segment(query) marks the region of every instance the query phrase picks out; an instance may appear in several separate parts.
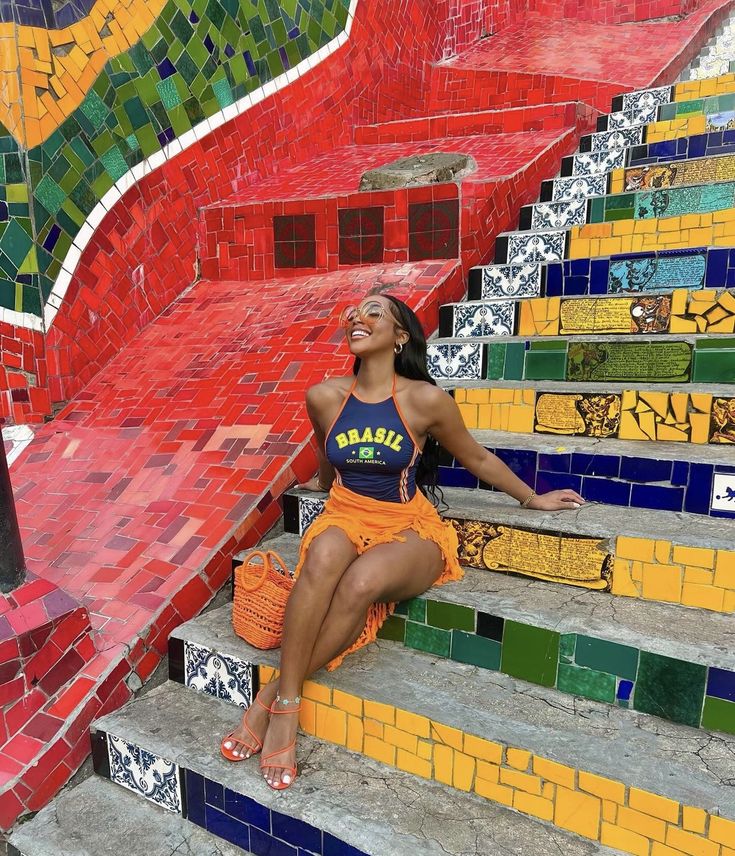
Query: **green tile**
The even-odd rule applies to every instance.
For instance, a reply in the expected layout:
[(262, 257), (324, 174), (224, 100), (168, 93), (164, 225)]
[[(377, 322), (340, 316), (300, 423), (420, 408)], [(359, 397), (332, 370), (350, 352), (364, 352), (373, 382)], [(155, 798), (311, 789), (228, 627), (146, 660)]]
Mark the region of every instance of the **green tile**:
[(525, 343), (521, 342), (519, 343), (508, 343), (506, 346), (506, 352), (504, 372), (504, 380), (523, 380), (525, 349)]
[(715, 383), (719, 382), (728, 383), (735, 382), (735, 350), (697, 350), (694, 355), (693, 382), (708, 383)]
[(525, 358), (525, 380), (565, 380), (567, 357), (566, 352), (554, 351), (556, 352), (544, 351), (535, 352), (527, 351)]
[(446, 602), (427, 600), (426, 624), (448, 630), (456, 629), (474, 632), (475, 628), (476, 615), (473, 609), (460, 605)]
[(406, 625), (405, 646), (447, 658), (450, 656), (451, 632), (408, 621)]
[(411, 621), (425, 623), (426, 621), (426, 601), (421, 598), (414, 598), (408, 602), (408, 617)]
[(710, 697), (705, 697), (702, 719), (702, 727), (709, 729), (735, 734), (735, 703), (727, 700)]
[(555, 339), (543, 340), (535, 339), (530, 341), (530, 351), (561, 351), (566, 352), (567, 346), (567, 342), (562, 339)]
[(583, 666), (635, 682), (638, 669), (639, 650), (633, 647), (585, 636), (580, 634), (577, 638), (575, 662), (578, 666)]
[(514, 677), (545, 686), (551, 687), (555, 685), (559, 655), (560, 633), (505, 620), (501, 670)]
[(634, 701), (634, 708), (639, 711), (655, 715), (673, 721), (696, 727), (700, 724), (705, 687), (706, 667), (701, 665), (641, 651)]
[(405, 618), (394, 615), (388, 617), (378, 632), (378, 637), (382, 639), (404, 643), (406, 623)]
[(560, 662), (572, 662), (574, 658), (577, 635), (575, 634), (562, 634), (560, 638), (560, 645), (559, 649), (560, 657)]
[(717, 336), (712, 336), (711, 338), (699, 339), (697, 341), (695, 350), (698, 352), (703, 349), (712, 349), (723, 350), (735, 349), (735, 338), (728, 338)]
[(487, 364), (486, 379), (491, 380), (498, 380), (503, 379), (503, 375), (505, 360), (506, 345), (501, 343), (492, 343), (487, 346)]
[(615, 700), (616, 682), (615, 676), (591, 669), (582, 668), (560, 662), (557, 683), (557, 687), (560, 691), (584, 697), (590, 699), (612, 704)]
[(470, 633), (455, 630), (452, 634), (451, 653), (451, 658), (456, 661), (469, 664), (496, 671), (500, 668), (501, 654), (501, 644), (496, 641), (483, 638)]
[(394, 614), (398, 615), (407, 616), (408, 614), (408, 606), (411, 601), (403, 601), (398, 603), (395, 610)]

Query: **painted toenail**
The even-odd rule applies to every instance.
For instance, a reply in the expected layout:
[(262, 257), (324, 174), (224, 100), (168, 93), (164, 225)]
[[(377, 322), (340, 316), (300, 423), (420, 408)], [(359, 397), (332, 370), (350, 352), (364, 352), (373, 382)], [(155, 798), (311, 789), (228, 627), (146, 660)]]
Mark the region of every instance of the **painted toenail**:
[(282, 780), (284, 784), (288, 784), (291, 782), (291, 778), (289, 775), (285, 775)]

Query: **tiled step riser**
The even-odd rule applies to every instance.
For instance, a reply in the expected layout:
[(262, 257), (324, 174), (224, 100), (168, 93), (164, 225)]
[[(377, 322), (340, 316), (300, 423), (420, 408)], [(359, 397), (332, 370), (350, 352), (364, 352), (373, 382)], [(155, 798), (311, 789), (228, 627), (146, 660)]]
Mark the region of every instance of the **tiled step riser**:
[(644, 143), (646, 138), (646, 130), (644, 125), (629, 128), (600, 131), (589, 135), (585, 135), (580, 138), (579, 153), (602, 152), (609, 152), (620, 149), (625, 149), (635, 145), (640, 145)]
[(513, 233), (497, 236), (495, 244), (495, 263), (503, 265), (528, 265), (534, 263), (560, 261), (568, 257), (569, 243), (569, 236), (567, 231), (547, 231), (536, 233)]
[[(729, 383), (735, 380), (735, 342), (729, 339), (697, 340), (694, 344), (680, 341), (573, 341), (556, 339), (548, 342), (529, 340), (522, 342), (481, 342), (481, 349), (466, 350), (463, 344), (434, 342), (428, 346), (430, 372), (437, 380), (470, 379), (476, 380), (601, 382), (706, 383)], [(502, 312), (513, 305), (508, 303), (478, 303), (442, 306), (443, 336), (454, 338), (502, 337), (513, 335)]]
[[(728, 550), (683, 546), (666, 540), (621, 536), (605, 540), (580, 534), (573, 536), (517, 526), (456, 517), (461, 546), (460, 559), (464, 565), (491, 572), (507, 572), (544, 579), (551, 582), (579, 585), (596, 590), (609, 589), (612, 595), (669, 603), (727, 613), (735, 612), (735, 553)], [(324, 508), (324, 499), (286, 493), (284, 497), (284, 530), (301, 536)], [(563, 556), (564, 578), (560, 577), (559, 556)], [(712, 702), (709, 707), (720, 709), (719, 703)], [(721, 712), (731, 714), (732, 710), (726, 706)]]
[(545, 296), (549, 297), (654, 293), (670, 292), (672, 287), (693, 290), (704, 287), (716, 289), (735, 288), (735, 250), (722, 249), (693, 248), (693, 249), (627, 254), (589, 259), (578, 259), (547, 263), (540, 262), (527, 265), (489, 265), (470, 269), (468, 280), (468, 299), (472, 301)]
[(657, 121), (670, 121), (677, 118), (686, 118), (699, 115), (710, 116), (735, 110), (735, 93), (726, 93), (688, 101), (673, 102), (659, 106), (658, 110)]
[[(551, 628), (529, 624), (486, 613), (461, 604), (435, 600), (424, 596), (400, 604), (381, 630), (378, 638), (397, 642), (408, 648), (493, 671), (568, 694), (619, 706), (690, 726), (735, 733), (735, 672), (660, 655), (606, 639), (578, 633), (560, 633)], [(257, 680), (257, 666), (210, 649), (209, 662), (224, 661), (231, 665), (231, 682), (235, 683), (245, 670), (251, 670)], [(185, 685), (216, 698), (223, 698), (216, 690), (222, 678), (222, 669), (212, 667), (210, 679), (197, 686)], [(180, 663), (184, 651), (193, 643), (172, 637), (169, 646), (170, 663)], [(184, 684), (175, 668), (170, 674), (171, 679)], [(684, 688), (681, 692), (673, 692), (673, 681)]]
[(125, 788), (138, 796), (179, 815), (219, 838), (224, 839), (250, 853), (277, 856), (367, 856), (363, 852), (335, 838), (331, 834), (301, 820), (277, 811), (200, 774), (153, 753), (145, 746), (136, 744), (101, 730), (93, 730), (92, 737), (94, 767), (97, 774)]

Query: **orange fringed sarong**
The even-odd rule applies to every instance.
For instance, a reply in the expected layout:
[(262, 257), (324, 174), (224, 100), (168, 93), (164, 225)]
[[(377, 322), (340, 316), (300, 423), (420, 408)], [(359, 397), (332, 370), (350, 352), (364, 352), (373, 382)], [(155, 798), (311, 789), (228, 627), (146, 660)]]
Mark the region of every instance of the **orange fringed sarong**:
[[(381, 501), (359, 495), (336, 483), (332, 487), (323, 512), (313, 522), (302, 539), (299, 558), (295, 573), (297, 577), (303, 565), (308, 548), (313, 539), (333, 525), (343, 531), (354, 545), (359, 556), (375, 545), (405, 541), (398, 533), (412, 529), (419, 537), (438, 544), (444, 559), (444, 568), (435, 585), (462, 578), (463, 573), (458, 560), (458, 537), (453, 525), (443, 521), (430, 501), (420, 491), (406, 504)], [(393, 603), (374, 603), (368, 611), (365, 628), (355, 643), (327, 665), (329, 670), (337, 669), (346, 655), (374, 641), (382, 624), (397, 606)]]

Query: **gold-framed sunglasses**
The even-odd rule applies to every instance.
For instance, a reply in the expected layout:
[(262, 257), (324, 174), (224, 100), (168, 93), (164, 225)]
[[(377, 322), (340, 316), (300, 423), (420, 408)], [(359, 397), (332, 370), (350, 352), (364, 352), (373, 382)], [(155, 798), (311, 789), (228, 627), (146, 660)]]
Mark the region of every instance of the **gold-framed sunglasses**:
[(344, 308), (341, 312), (339, 318), (339, 326), (346, 329), (351, 325), (360, 321), (372, 329), (386, 316), (393, 318), (392, 313), (391, 314), (381, 302), (372, 300), (364, 303), (360, 306), (351, 305)]

